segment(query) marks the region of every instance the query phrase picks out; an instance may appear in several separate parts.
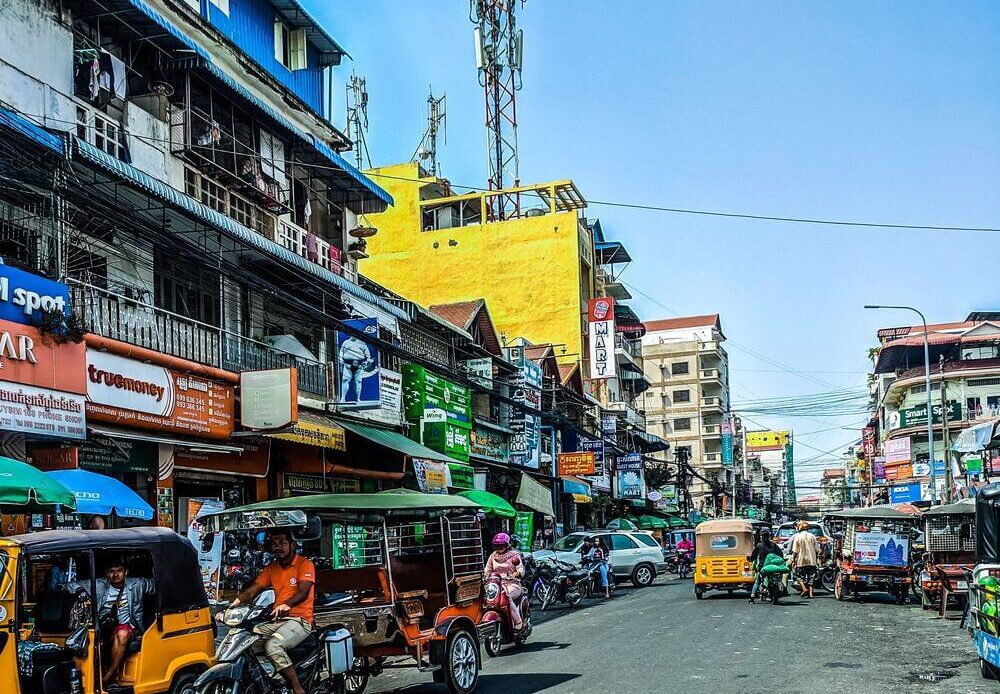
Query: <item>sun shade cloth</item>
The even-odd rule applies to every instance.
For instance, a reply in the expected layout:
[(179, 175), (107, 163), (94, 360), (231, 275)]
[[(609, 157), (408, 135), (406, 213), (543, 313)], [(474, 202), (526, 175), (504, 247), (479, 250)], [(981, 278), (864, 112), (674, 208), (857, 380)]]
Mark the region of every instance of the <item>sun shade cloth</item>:
[(467, 490), (458, 493), (457, 496), (465, 497), (478, 505), (485, 511), (488, 516), (492, 516), (500, 518), (514, 518), (516, 515), (516, 511), (512, 505), (501, 497), (488, 491), (478, 490)]

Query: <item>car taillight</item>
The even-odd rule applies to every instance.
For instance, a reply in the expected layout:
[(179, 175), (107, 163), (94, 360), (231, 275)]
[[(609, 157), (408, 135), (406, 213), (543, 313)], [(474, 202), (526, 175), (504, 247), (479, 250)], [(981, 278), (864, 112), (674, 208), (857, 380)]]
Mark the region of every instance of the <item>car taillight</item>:
[(748, 561), (744, 563), (744, 573), (749, 573), (751, 569), (751, 565)]

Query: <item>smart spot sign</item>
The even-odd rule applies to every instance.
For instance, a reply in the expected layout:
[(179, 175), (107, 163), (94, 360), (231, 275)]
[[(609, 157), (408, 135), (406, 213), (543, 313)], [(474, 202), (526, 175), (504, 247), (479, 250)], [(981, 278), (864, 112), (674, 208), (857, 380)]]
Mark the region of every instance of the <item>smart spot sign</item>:
[(40, 276), (12, 267), (0, 264), (0, 319), (27, 325), (37, 324), (45, 313), (59, 312), (68, 317), (70, 304), (69, 291), (67, 285), (49, 280)]

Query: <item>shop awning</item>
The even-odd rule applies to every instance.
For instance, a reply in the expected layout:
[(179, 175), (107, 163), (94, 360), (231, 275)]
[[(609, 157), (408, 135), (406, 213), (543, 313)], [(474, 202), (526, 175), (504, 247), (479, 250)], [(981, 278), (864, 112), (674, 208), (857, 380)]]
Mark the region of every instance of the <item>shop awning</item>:
[(585, 496), (589, 498), (591, 490), (589, 485), (581, 481), (563, 478), (562, 481), (562, 488), (564, 493), (574, 495)]
[(993, 420), (967, 428), (959, 434), (952, 446), (953, 451), (961, 453), (971, 453), (981, 451), (989, 447), (1000, 431), (1000, 420)]
[(87, 428), (91, 433), (111, 438), (167, 444), (189, 448), (194, 451), (200, 451), (216, 453), (242, 453), (243, 448), (236, 446), (198, 441), (194, 441), (156, 434), (150, 434), (104, 427), (91, 426)]
[(459, 492), (458, 496), (462, 496), (471, 500), (480, 505), (488, 516), (490, 515), (501, 518), (514, 518), (516, 515), (516, 511), (513, 506), (501, 497), (493, 493), (481, 490), (468, 490)]
[(413, 458), (444, 462), (461, 464), (460, 462), (446, 455), (433, 450), (395, 431), (368, 425), (342, 418), (335, 418), (336, 422), (345, 429), (374, 443), (397, 451)]
[(154, 518), (154, 509), (132, 489), (120, 481), (108, 476), (81, 469), (52, 471), (47, 474), (75, 494), (77, 507), (77, 513), (84, 514), (108, 515), (114, 513), (123, 518), (135, 518), (148, 521)]
[(547, 516), (554, 517), (554, 513), (552, 501), (552, 494), (550, 489), (533, 479), (530, 475), (522, 473), (520, 486), (516, 502), (534, 510)]
[(333, 419), (316, 413), (300, 410), (299, 415), (299, 421), (287, 431), (268, 435), (275, 438), (296, 443), (346, 452), (346, 440), (344, 427)]

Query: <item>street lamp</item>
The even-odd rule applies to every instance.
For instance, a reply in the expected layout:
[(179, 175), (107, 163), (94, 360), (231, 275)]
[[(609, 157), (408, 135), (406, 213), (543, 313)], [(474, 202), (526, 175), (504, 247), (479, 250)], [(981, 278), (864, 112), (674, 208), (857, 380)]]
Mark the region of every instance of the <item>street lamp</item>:
[[(927, 411), (928, 447), (931, 478), (931, 499), (932, 505), (937, 503), (936, 468), (934, 456), (934, 443), (931, 386), (929, 350), (929, 337), (926, 319), (922, 313), (915, 308), (907, 306), (865, 305), (864, 309), (884, 309), (907, 310), (914, 312), (919, 316), (923, 324), (924, 340), (925, 384), (926, 391)], [(944, 412), (942, 416), (947, 416)]]

